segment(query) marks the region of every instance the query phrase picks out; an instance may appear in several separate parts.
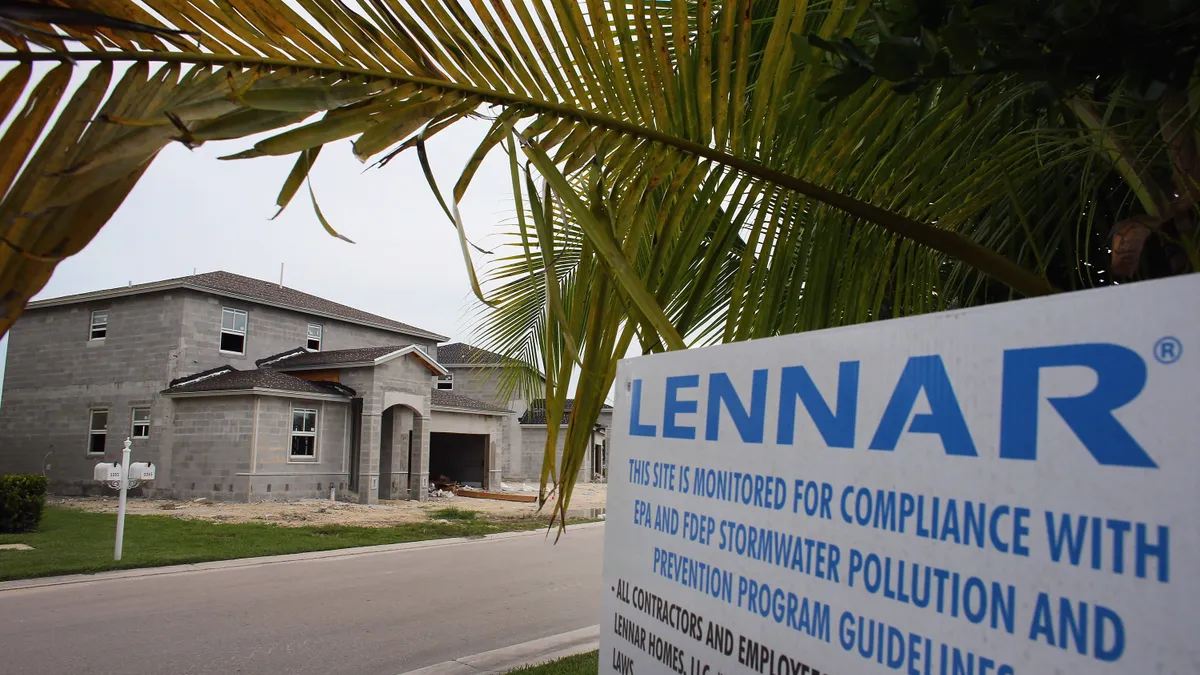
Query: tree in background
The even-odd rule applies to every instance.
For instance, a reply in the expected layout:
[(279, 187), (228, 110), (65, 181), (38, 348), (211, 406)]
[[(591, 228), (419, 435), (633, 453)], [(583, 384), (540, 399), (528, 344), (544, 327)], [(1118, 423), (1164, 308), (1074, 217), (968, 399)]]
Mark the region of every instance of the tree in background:
[[(511, 388), (542, 387), (550, 420), (562, 416), (573, 372), (579, 373), (562, 462), (555, 465), (556, 428), (549, 429), (541, 498), (557, 489), (563, 514), (618, 360), (633, 348), (644, 353), (769, 336), (1112, 283), (1115, 276), (1139, 278), (1191, 271), (1196, 267), (1196, 17), (1181, 3), (1034, 2), (924, 2), (605, 0), (383, 0), (67, 1), (0, 6), (1, 59), (13, 65), (0, 82), (0, 109), (7, 120), (1, 146), (0, 289), (4, 290), (5, 330), (63, 257), (79, 251), (112, 214), (161, 148), (172, 141), (190, 145), (275, 132), (227, 160), (286, 154), (297, 160), (276, 201), (286, 209), (326, 145), (349, 138), (354, 155), (379, 167), (414, 147), (433, 190), (456, 229), (473, 289), (481, 301), (480, 341), (524, 364), (508, 372)], [(491, 151), (508, 154), (516, 215), (505, 252), (480, 280), (457, 212), (479, 165)], [(428, 168), (425, 140), (466, 118), (485, 118), (492, 126), (451, 190), (443, 194)], [(52, 120), (76, 67), (88, 74)], [(1120, 27), (1136, 27), (1135, 39), (1112, 38)], [(34, 62), (60, 64), (34, 78)]]

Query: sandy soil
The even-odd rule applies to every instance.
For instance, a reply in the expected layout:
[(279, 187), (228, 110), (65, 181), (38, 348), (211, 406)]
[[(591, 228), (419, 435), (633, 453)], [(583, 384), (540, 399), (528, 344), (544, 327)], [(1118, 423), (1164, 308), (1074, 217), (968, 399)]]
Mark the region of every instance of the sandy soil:
[[(430, 497), (428, 502), (390, 501), (375, 505), (362, 505), (324, 500), (308, 500), (247, 503), (217, 503), (205, 501), (179, 501), (130, 498), (127, 504), (127, 513), (161, 515), (217, 522), (269, 522), (284, 525), (348, 525), (380, 527), (428, 520), (430, 511), (450, 507), (479, 511), (495, 518), (549, 518), (551, 503), (539, 514), (535, 504), (519, 503), (451, 496)], [(574, 490), (569, 511), (572, 517), (597, 517), (605, 507), (607, 486), (603, 484), (578, 484)], [(115, 496), (107, 497), (49, 497), (47, 503), (94, 512), (117, 512), (118, 501)]]

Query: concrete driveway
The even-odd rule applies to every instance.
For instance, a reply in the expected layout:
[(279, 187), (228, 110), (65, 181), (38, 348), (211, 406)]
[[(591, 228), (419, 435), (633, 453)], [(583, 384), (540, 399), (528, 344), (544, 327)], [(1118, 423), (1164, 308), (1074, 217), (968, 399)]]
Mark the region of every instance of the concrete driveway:
[(597, 624), (600, 611), (603, 527), (580, 527), (568, 532), (556, 546), (542, 532), (379, 553), (138, 577), (93, 580), (84, 583), (0, 591), (0, 648), (4, 671), (28, 675), (161, 673), (166, 674), (219, 673), (393, 675), (440, 662)]

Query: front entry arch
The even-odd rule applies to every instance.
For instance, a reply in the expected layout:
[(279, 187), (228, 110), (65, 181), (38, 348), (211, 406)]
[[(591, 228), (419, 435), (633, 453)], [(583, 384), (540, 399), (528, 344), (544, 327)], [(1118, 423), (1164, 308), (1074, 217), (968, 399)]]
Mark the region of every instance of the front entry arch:
[(428, 493), (429, 419), (420, 414), (419, 410), (409, 405), (398, 403), (386, 408), (382, 413), (379, 454), (380, 460), (377, 499), (409, 499), (424, 500)]

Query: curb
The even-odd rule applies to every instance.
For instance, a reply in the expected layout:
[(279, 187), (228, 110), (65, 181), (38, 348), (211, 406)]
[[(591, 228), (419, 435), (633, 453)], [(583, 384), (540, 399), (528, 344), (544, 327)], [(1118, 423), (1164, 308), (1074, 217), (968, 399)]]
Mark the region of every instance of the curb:
[(599, 650), (599, 625), (594, 625), (585, 628), (453, 660), (406, 672), (401, 675), (498, 675), (515, 669), (538, 664), (592, 651)]
[[(535, 530), (514, 532), (505, 532), (475, 537), (463, 537), (337, 549), (322, 551), (255, 557), (168, 566), (106, 571), (92, 574), (76, 574), (0, 582), (0, 593), (4, 592), (57, 586), (145, 577), (195, 573), (305, 561), (323, 560), (359, 556), (364, 556), (468, 544), (533, 536), (545, 536), (546, 532), (540, 528)], [(587, 529), (604, 526), (604, 522), (570, 525), (568, 529)]]

